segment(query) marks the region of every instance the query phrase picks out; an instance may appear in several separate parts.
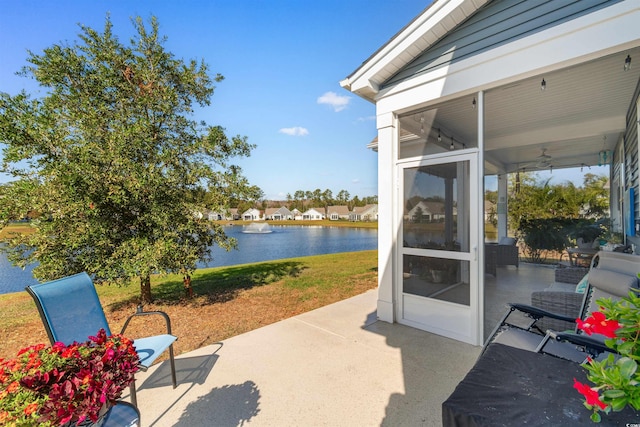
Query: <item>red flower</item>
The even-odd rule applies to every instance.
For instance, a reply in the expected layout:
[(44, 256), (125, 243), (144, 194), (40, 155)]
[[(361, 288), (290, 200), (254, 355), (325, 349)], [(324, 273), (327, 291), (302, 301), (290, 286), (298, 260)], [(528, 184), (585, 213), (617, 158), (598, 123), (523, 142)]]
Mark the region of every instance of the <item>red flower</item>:
[(591, 335), (594, 333), (601, 334), (609, 338), (616, 338), (616, 331), (621, 327), (617, 320), (607, 320), (605, 316), (602, 312), (593, 312), (592, 315), (583, 321), (580, 319), (576, 319), (577, 324), (579, 329), (583, 330), (587, 335)]
[(134, 374), (138, 369), (138, 357), (130, 340), (118, 335), (107, 336), (105, 330), (100, 330), (97, 334), (85, 343), (72, 343), (68, 345), (57, 343), (48, 348), (41, 344), (23, 349), (16, 359), (0, 360), (0, 419), (4, 419), (0, 424), (30, 425), (36, 415), (40, 421), (49, 421), (57, 426), (69, 421), (78, 422), (88, 418), (93, 422), (98, 421), (98, 413), (104, 404), (113, 404), (120, 397), (122, 390), (134, 380)]
[(600, 397), (598, 392), (590, 387), (586, 384), (579, 383), (574, 377), (574, 387), (578, 392), (584, 396), (588, 405), (595, 406), (597, 405), (600, 409), (604, 410), (608, 406), (600, 400)]

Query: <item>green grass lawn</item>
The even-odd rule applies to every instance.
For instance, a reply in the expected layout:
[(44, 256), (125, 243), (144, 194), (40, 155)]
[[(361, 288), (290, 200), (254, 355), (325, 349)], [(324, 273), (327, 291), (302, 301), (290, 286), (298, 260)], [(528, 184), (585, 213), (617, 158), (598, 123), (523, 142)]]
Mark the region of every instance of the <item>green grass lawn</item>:
[[(193, 298), (186, 298), (181, 275), (153, 276), (152, 289), (155, 300), (153, 304), (145, 306), (145, 310), (162, 310), (170, 314), (174, 334), (180, 337), (175, 346), (178, 354), (198, 348), (319, 307), (357, 295), (377, 286), (377, 250), (295, 258), (197, 270), (192, 276)], [(0, 358), (13, 357), (21, 347), (48, 341), (34, 303), (26, 292), (0, 295)], [(127, 316), (135, 311), (139, 295), (139, 282), (134, 280), (129, 286), (122, 287), (103, 285), (96, 287), (113, 333), (119, 331)], [(150, 334), (155, 325), (141, 323), (130, 328), (132, 338)]]

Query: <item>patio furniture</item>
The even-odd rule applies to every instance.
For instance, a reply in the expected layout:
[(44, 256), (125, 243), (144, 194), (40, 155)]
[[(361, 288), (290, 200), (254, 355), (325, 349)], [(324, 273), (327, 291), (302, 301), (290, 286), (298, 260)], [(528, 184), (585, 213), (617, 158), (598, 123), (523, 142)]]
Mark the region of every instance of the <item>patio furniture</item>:
[[(611, 351), (604, 345), (604, 337), (594, 335), (590, 337), (580, 334), (576, 327), (573, 332), (562, 333), (542, 329), (538, 323), (540, 319), (551, 318), (568, 322), (573, 322), (576, 317), (558, 314), (534, 307), (522, 304), (509, 304), (509, 309), (489, 337), (483, 350), (492, 342), (503, 344), (535, 352), (542, 352), (577, 362), (583, 362), (588, 355), (595, 359), (603, 352)], [(579, 317), (583, 319), (598, 310), (597, 299), (606, 298), (618, 299), (627, 295), (630, 290), (638, 287), (637, 271), (640, 264), (640, 256), (613, 252), (599, 252), (594, 258), (588, 276), (588, 284), (581, 307)], [(508, 319), (515, 312), (523, 313), (530, 320), (526, 327)]]
[(115, 406), (111, 407), (103, 420), (102, 427), (140, 427), (140, 413), (136, 406), (130, 403), (122, 401), (118, 401)]
[(559, 289), (559, 284), (554, 283), (551, 287), (541, 291), (536, 291), (531, 294), (531, 306), (550, 312), (570, 318), (570, 321), (549, 317), (542, 317), (536, 323), (537, 327), (543, 331), (550, 330), (561, 331), (570, 330), (575, 327), (575, 319), (579, 317), (584, 297), (584, 293), (579, 293), (575, 291), (576, 286), (567, 284), (568, 286), (566, 290)]
[[(26, 290), (33, 298), (51, 343), (60, 342), (67, 344), (74, 342), (84, 342), (91, 336), (95, 335), (100, 329), (104, 329), (108, 335), (112, 335), (94, 285), (87, 273), (80, 273), (45, 283), (27, 286)], [(173, 388), (177, 387), (173, 348), (173, 342), (178, 338), (171, 334), (170, 320), (166, 313), (158, 311), (144, 312), (139, 305), (137, 311), (126, 320), (120, 333), (123, 335), (132, 318), (139, 316), (158, 315), (164, 318), (167, 332), (163, 334), (134, 340), (134, 345), (140, 359), (139, 368), (145, 372), (165, 350), (169, 349), (169, 359), (171, 368)], [(131, 401), (137, 407), (135, 381), (130, 386)]]
[[(442, 423), (444, 427), (513, 426), (583, 426), (594, 425), (590, 420), (591, 412), (583, 406), (583, 397), (573, 388), (574, 378), (583, 383), (587, 383), (585, 369), (576, 363), (548, 355), (528, 351), (492, 342), (448, 398), (442, 404)], [(640, 411), (625, 410), (604, 415), (599, 426), (613, 426), (636, 425), (640, 422)]]
[(598, 253), (598, 249), (592, 248), (587, 248), (574, 247), (566, 249), (569, 257), (570, 264), (573, 266), (578, 266), (586, 263), (588, 265), (590, 264), (591, 260), (596, 253)]
[(485, 273), (495, 276), (496, 274), (496, 267), (501, 266), (513, 265), (519, 268), (519, 251), (516, 239), (512, 237), (502, 237), (498, 243), (485, 243)]

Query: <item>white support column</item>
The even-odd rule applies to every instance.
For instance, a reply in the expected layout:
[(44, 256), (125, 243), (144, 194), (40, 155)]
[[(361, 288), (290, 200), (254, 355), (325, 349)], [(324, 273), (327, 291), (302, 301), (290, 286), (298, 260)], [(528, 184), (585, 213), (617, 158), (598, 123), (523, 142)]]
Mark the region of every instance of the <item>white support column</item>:
[(484, 138), (485, 127), (484, 124), (485, 114), (484, 90), (477, 93), (477, 107), (478, 111), (477, 120), (478, 147), (477, 162), (477, 183), (476, 190), (478, 195), (476, 203), (478, 215), (476, 215), (475, 224), (471, 223), (471, 230), (476, 232), (476, 250), (478, 254), (477, 261), (477, 292), (471, 295), (470, 306), (476, 320), (475, 331), (475, 345), (481, 345), (483, 341), (484, 327), (484, 287), (485, 255), (484, 251), (485, 247), (484, 242)]
[(394, 228), (395, 188), (397, 188), (397, 175), (395, 171), (395, 159), (397, 134), (395, 114), (390, 113), (377, 116), (378, 140), (378, 254), (378, 292), (377, 315), (380, 320), (392, 323), (394, 322), (396, 309), (395, 305), (394, 268), (396, 234)]
[(508, 199), (507, 195), (508, 185), (508, 177), (506, 174), (498, 175), (498, 186), (497, 211), (497, 232), (498, 242), (503, 237), (507, 237), (508, 233), (507, 225), (508, 226), (507, 214), (508, 210)]

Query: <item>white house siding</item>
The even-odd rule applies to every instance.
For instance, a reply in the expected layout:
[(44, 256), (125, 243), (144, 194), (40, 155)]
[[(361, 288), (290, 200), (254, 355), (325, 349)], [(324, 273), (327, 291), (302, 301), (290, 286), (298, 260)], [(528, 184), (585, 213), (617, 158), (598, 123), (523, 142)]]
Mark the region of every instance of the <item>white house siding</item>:
[(320, 212), (315, 209), (309, 209), (303, 213), (302, 216), (302, 220), (320, 220), (324, 219), (324, 215)]
[(246, 221), (253, 221), (260, 220), (261, 218), (261, 214), (259, 210), (255, 209), (250, 209), (246, 211), (242, 214), (242, 219)]

